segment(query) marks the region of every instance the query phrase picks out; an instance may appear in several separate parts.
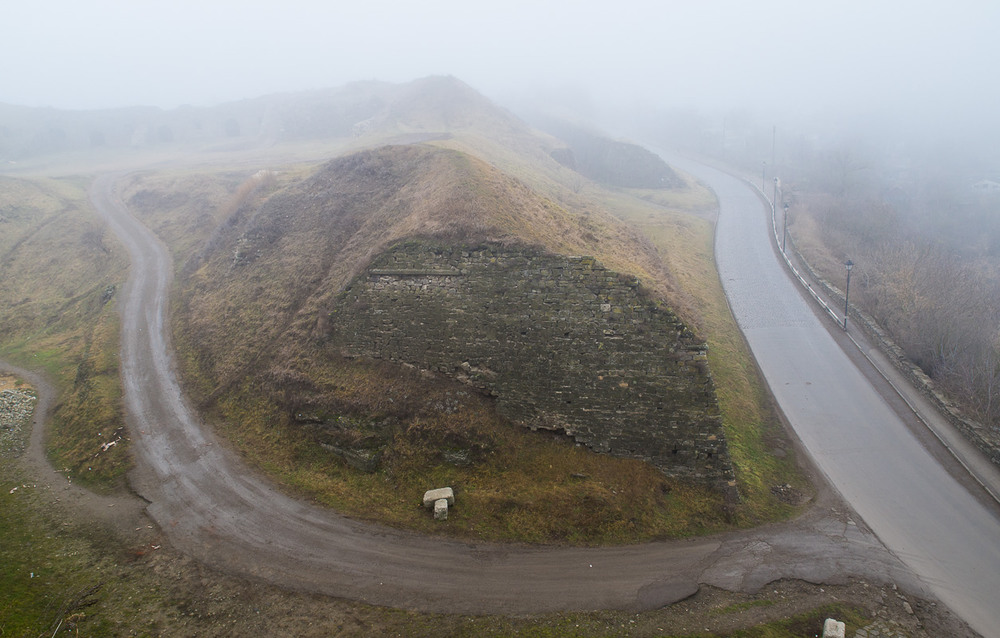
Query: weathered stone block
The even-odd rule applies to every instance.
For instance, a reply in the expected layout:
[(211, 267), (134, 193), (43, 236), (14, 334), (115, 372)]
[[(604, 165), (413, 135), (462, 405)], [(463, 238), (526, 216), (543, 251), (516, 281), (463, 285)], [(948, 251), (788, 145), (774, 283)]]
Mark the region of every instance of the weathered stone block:
[(454, 505), (455, 501), (453, 490), (451, 487), (445, 487), (443, 488), (433, 489), (425, 492), (422, 502), (425, 508), (429, 508), (434, 506), (436, 502), (442, 499), (446, 501), (447, 505)]
[(449, 503), (447, 498), (441, 498), (434, 502), (434, 506), (433, 508), (435, 520), (446, 520), (448, 517), (448, 511)]
[(829, 618), (825, 620), (822, 637), (825, 638), (845, 638), (846, 626), (844, 622), (840, 622)]

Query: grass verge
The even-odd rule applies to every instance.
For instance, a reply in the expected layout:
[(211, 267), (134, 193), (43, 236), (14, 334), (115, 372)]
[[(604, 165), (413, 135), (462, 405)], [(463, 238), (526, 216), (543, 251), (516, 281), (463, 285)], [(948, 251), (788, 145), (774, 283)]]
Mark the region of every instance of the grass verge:
[(771, 487), (790, 484), (798, 493), (807, 494), (812, 490), (796, 463), (793, 453), (747, 345), (732, 316), (714, 262), (714, 224), (707, 217), (688, 213), (714, 210), (714, 195), (686, 176), (688, 190), (672, 197), (661, 193), (655, 207), (650, 205), (647, 192), (621, 192), (609, 199), (606, 205), (624, 220), (638, 228), (654, 245), (681, 287), (693, 302), (709, 347), (709, 362), (715, 382), (730, 454), (733, 461), (743, 505), (735, 510), (738, 525), (747, 526), (790, 516), (796, 508), (773, 497)]

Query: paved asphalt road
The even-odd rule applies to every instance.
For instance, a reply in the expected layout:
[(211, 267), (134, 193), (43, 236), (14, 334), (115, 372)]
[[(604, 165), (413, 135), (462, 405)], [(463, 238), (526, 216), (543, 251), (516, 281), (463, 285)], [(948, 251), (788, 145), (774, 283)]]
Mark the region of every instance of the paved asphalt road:
[(718, 196), (721, 210), (716, 241), (717, 262), (730, 305), (781, 408), (820, 469), (881, 540), (945, 602), (983, 636), (1000, 636), (1000, 521), (939, 465), (878, 393), (830, 334), (828, 320), (817, 315), (792, 281), (771, 247), (769, 221), (759, 197), (741, 180), (701, 164), (670, 158), (671, 163), (709, 184)]
[[(695, 540), (599, 549), (502, 546), (439, 540), (354, 521), (285, 496), (217, 441), (187, 405), (173, 373), (166, 308), (172, 265), (165, 247), (131, 215), (115, 193), (113, 175), (96, 180), (91, 199), (128, 250), (132, 263), (129, 280), (122, 292), (122, 373), (129, 426), (137, 461), (132, 484), (149, 503), (147, 510), (175, 547), (220, 569), (284, 586), (399, 607), (448, 612), (526, 613), (604, 608), (650, 609), (692, 594), (701, 583), (754, 592), (771, 580), (786, 577), (825, 582), (855, 575), (882, 582), (893, 581), (920, 594), (927, 589), (866, 527), (827, 503), (792, 523)], [(997, 587), (997, 524), (944, 477), (936, 478), (935, 463), (923, 459), (886, 410), (819, 325), (769, 256), (766, 239), (745, 242), (764, 223), (760, 202), (740, 183), (713, 172), (705, 177), (718, 190), (723, 207), (720, 243), (726, 283), (742, 282), (748, 293), (734, 293), (734, 305), (785, 409), (827, 474), (903, 557), (951, 604), (983, 632), (998, 610), (987, 602)], [(949, 548), (943, 526), (961, 529)], [(732, 230), (729, 221), (745, 219), (751, 230)], [(928, 540), (943, 541), (945, 546), (921, 544)]]

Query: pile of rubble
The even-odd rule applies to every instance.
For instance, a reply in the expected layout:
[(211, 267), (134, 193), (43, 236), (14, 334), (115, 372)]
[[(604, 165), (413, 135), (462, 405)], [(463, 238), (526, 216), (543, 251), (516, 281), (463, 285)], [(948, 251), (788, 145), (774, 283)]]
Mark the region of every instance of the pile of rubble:
[(28, 425), (34, 409), (36, 398), (32, 392), (24, 390), (12, 389), (0, 390), (0, 457), (7, 456), (18, 456), (23, 452), (27, 442)]

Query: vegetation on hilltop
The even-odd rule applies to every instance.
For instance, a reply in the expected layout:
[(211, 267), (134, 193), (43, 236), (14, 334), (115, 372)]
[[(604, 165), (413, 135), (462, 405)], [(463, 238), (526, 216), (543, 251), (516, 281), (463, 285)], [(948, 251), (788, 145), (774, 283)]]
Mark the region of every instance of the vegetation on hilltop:
[(1000, 196), (976, 191), (970, 183), (964, 192), (929, 177), (909, 192), (890, 187), (888, 179), (875, 170), (866, 171), (843, 158), (830, 180), (804, 180), (794, 185), (789, 232), (804, 255), (823, 277), (843, 288), (846, 259), (854, 261), (850, 301), (869, 315), (904, 349), (906, 355), (960, 406), (965, 415), (984, 425), (988, 445), (1000, 448), (1000, 267)]

